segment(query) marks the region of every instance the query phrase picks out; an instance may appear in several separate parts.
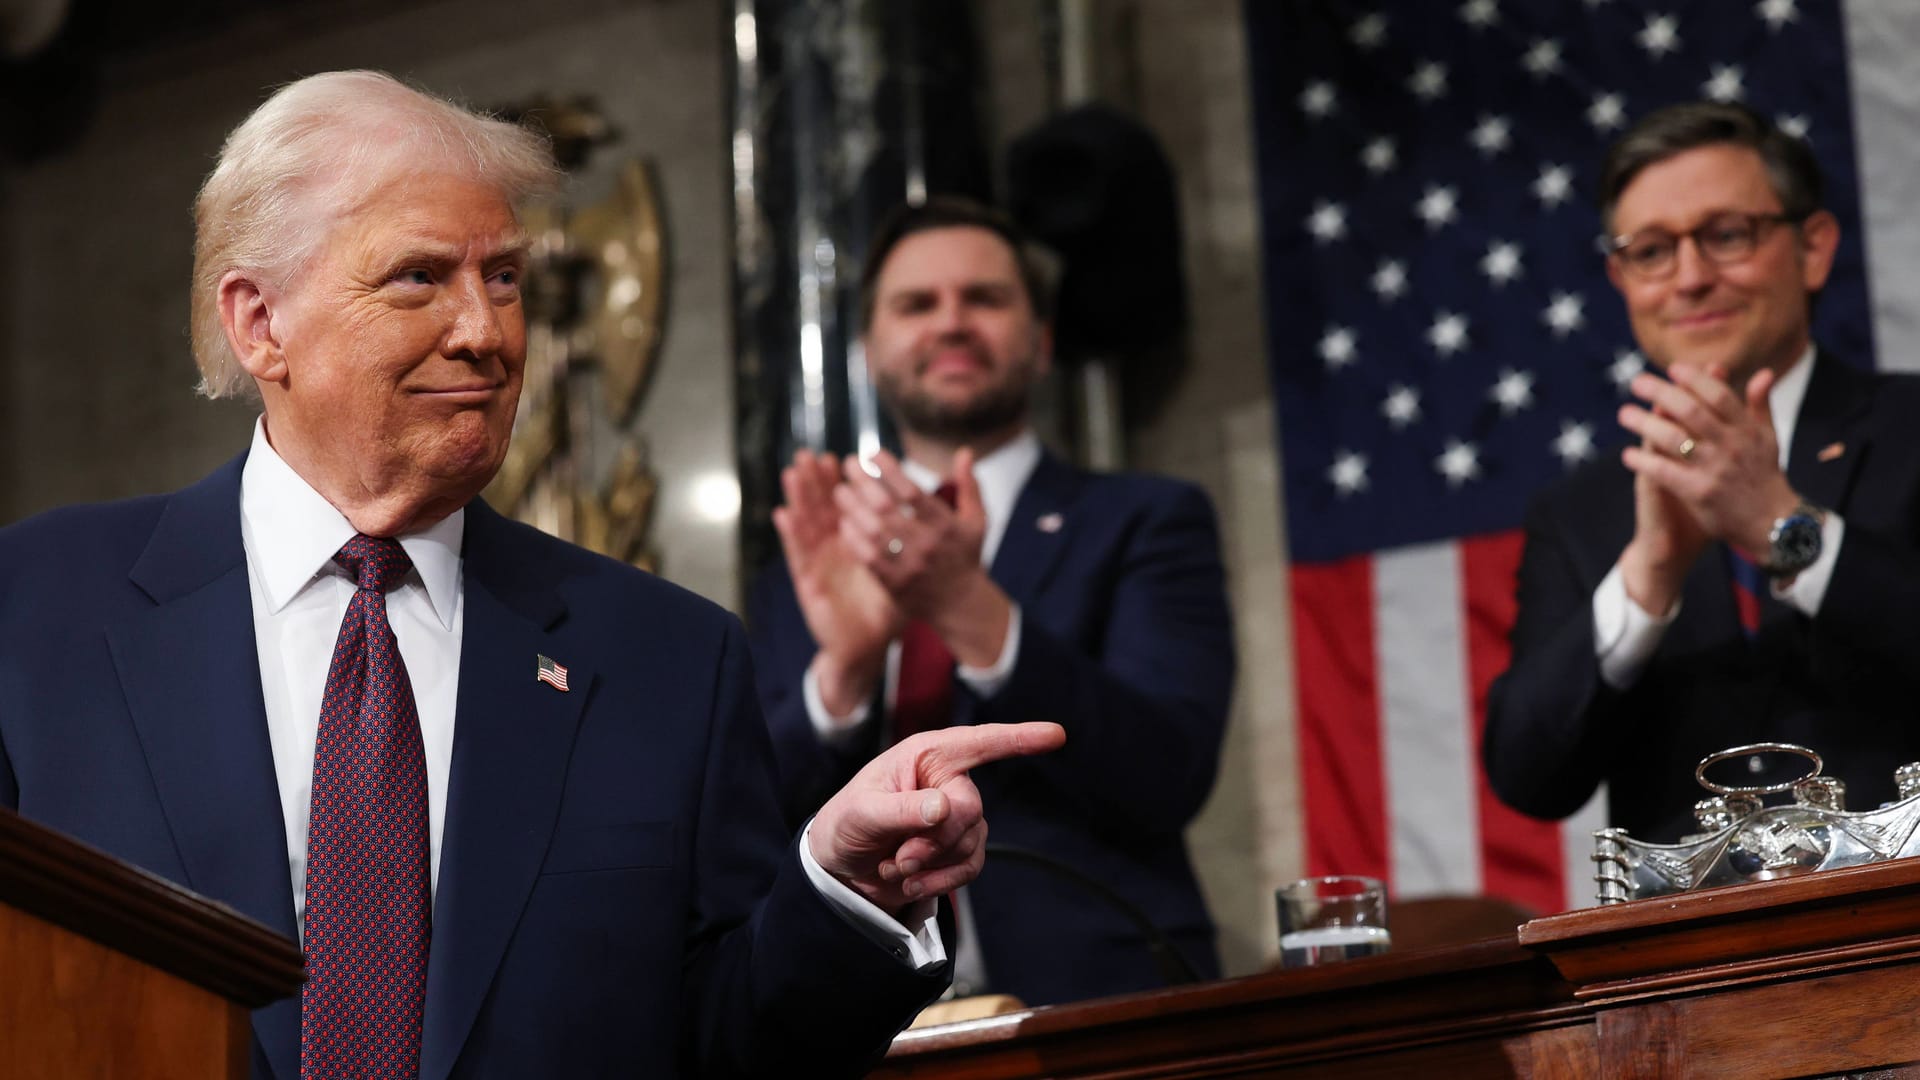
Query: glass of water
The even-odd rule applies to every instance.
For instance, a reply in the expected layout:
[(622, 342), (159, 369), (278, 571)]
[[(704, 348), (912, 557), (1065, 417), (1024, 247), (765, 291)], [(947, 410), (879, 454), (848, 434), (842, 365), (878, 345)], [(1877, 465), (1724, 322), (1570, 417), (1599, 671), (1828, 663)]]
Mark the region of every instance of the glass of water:
[(1385, 888), (1378, 879), (1352, 875), (1336, 875), (1303, 879), (1277, 890), (1283, 967), (1299, 967), (1385, 953), (1390, 945)]

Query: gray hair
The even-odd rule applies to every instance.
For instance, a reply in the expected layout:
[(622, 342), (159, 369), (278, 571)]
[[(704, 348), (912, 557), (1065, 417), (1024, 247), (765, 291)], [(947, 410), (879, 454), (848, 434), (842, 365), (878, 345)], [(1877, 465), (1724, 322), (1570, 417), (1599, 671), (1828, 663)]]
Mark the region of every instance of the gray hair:
[(1754, 149), (1763, 163), (1773, 190), (1782, 205), (1784, 216), (1793, 221), (1801, 221), (1823, 207), (1824, 181), (1817, 161), (1805, 141), (1787, 133), (1758, 113), (1740, 104), (1699, 101), (1667, 106), (1644, 117), (1612, 144), (1605, 157), (1600, 189), (1602, 226), (1607, 233), (1613, 232), (1613, 214), (1626, 187), (1643, 169), (1692, 149), (1712, 145), (1729, 144)]
[(412, 88), (379, 71), (341, 71), (310, 76), (279, 89), (229, 135), (195, 202), (196, 239), (191, 291), (191, 338), (201, 381), (198, 391), (210, 398), (252, 394), (256, 390), (228, 343), (219, 308), (219, 283), (231, 270), (284, 285), (318, 252), (333, 224), (360, 208), (370, 194), (392, 176), (423, 169), (445, 170), (495, 188), (509, 204), (557, 190), (561, 177), (545, 139), (530, 130), (486, 116)]

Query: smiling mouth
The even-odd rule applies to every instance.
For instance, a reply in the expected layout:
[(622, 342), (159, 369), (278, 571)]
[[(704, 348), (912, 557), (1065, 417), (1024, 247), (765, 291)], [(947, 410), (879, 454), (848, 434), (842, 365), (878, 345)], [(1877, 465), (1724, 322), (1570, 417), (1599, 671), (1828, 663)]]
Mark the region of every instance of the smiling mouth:
[(990, 366), (984, 357), (975, 351), (966, 349), (947, 349), (930, 356), (920, 365), (919, 373), (924, 376), (936, 376), (952, 372), (971, 373), (987, 370)]
[(502, 388), (499, 384), (490, 383), (472, 386), (415, 389), (412, 394), (436, 400), (458, 403), (483, 403), (490, 400), (498, 394)]
[(1722, 309), (1712, 311), (1698, 312), (1673, 319), (1669, 325), (1680, 330), (1707, 328), (1720, 324), (1730, 319), (1737, 313), (1737, 309)]

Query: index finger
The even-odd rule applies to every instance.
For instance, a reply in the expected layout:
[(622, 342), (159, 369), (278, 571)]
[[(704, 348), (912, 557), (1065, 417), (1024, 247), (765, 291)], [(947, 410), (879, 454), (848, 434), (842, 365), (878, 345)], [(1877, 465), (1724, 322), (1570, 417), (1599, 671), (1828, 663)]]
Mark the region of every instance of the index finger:
[(823, 489), (819, 487), (816, 460), (809, 452), (803, 450), (796, 453), (793, 463), (781, 470), (781, 484), (788, 506), (810, 511), (817, 507), (823, 498)]
[(1669, 419), (1696, 435), (1704, 435), (1706, 426), (1717, 421), (1716, 413), (1700, 399), (1691, 386), (1672, 381), (1671, 372), (1665, 377), (1647, 371), (1635, 376), (1630, 385), (1633, 394), (1646, 402), (1652, 412)]
[(1733, 421), (1743, 409), (1743, 403), (1727, 384), (1724, 377), (1711, 370), (1685, 364), (1675, 364), (1669, 373), (1674, 382), (1690, 391), (1696, 399), (1724, 421)]
[(875, 454), (872, 461), (878, 472), (878, 479), (897, 501), (911, 506), (916, 516), (930, 512), (938, 501), (930, 497), (908, 478), (899, 462), (890, 454), (884, 450)]
[(925, 784), (936, 785), (980, 765), (1008, 758), (1050, 752), (1064, 745), (1067, 733), (1060, 724), (1049, 722), (1024, 722), (1012, 724), (986, 724), (945, 728), (920, 734), (912, 737), (927, 744), (915, 749), (925, 773), (919, 778)]

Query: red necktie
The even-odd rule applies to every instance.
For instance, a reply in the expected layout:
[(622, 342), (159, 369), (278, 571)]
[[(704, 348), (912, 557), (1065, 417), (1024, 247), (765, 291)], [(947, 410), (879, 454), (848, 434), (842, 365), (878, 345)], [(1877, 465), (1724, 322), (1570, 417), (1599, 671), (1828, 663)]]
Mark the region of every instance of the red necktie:
[(1738, 551), (1728, 547), (1729, 563), (1734, 595), (1739, 619), (1743, 631), (1750, 640), (1757, 635), (1761, 624), (1761, 597), (1766, 585), (1763, 575), (1757, 566)]
[[(916, 619), (903, 627), (893, 715), (894, 742), (898, 742), (915, 733), (945, 727), (952, 717), (954, 657), (930, 625)], [(956, 493), (952, 482), (945, 482), (933, 493), (950, 507), (955, 505)]]
[(430, 925), (427, 807), (424, 754), (415, 702), (386, 612), (385, 595), (412, 566), (397, 541), (357, 535), (334, 557), (358, 585), (341, 625), (322, 701), (315, 755), (305, 894), (304, 939), (308, 977), (302, 994), (302, 1078), (413, 1078), (418, 1074)]

